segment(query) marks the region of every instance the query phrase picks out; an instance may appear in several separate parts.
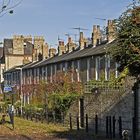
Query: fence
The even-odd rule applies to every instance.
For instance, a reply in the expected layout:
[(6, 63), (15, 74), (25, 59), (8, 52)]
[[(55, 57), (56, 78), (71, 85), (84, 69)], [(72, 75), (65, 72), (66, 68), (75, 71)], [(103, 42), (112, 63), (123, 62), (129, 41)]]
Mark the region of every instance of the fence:
[[(69, 127), (70, 130), (75, 130), (80, 131), (78, 130), (83, 130), (87, 133), (88, 133), (101, 136), (112, 139), (113, 138), (122, 139), (122, 131), (124, 130), (128, 130), (130, 139), (135, 140), (136, 140), (137, 130), (136, 132), (135, 123), (135, 118), (131, 118), (133, 119), (129, 121), (124, 121), (122, 117), (117, 118), (114, 116), (107, 116), (103, 118), (99, 118), (97, 114), (94, 118), (88, 117), (88, 114), (85, 115), (83, 120), (82, 118), (77, 115), (78, 116), (75, 116), (70, 113), (68, 118), (66, 119), (65, 120), (65, 115), (64, 113), (56, 114), (54, 112), (50, 114), (31, 113), (27, 112), (23, 112), (23, 114), (24, 115), (20, 116), (20, 114), (15, 114), (18, 116), (22, 117), (25, 119), (37, 122), (45, 122), (50, 123), (48, 122), (56, 123), (60, 123), (64, 126)], [(131, 127), (126, 127), (129, 125)], [(82, 120), (83, 122), (80, 121)]]
[[(129, 138), (133, 140), (136, 140), (137, 133), (138, 133), (135, 126), (135, 118), (131, 118), (133, 119), (129, 121), (124, 121), (121, 116), (119, 118), (115, 118), (115, 116), (107, 116), (103, 118), (99, 118), (97, 114), (94, 118), (89, 118), (87, 113), (84, 118), (84, 125), (85, 126), (81, 127), (81, 121), (80, 123), (81, 118), (78, 116), (72, 116), (70, 113), (69, 115), (69, 126), (70, 130), (75, 129), (77, 129), (78, 132), (80, 129), (84, 129), (86, 133), (93, 133), (95, 135), (101, 135), (107, 138), (113, 138), (122, 139), (122, 134), (123, 130), (128, 130)], [(126, 126), (131, 126), (131, 128)], [(140, 122), (139, 123), (140, 125)]]

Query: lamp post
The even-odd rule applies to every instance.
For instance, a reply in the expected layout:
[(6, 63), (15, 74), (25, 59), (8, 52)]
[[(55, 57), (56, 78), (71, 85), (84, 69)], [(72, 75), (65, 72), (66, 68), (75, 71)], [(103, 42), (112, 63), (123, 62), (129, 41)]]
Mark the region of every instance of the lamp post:
[(22, 110), (23, 104), (22, 106), (23, 102), (23, 98), (22, 85), (22, 68), (17, 68), (15, 69), (20, 70), (20, 95), (21, 107), (21, 116), (23, 112)]

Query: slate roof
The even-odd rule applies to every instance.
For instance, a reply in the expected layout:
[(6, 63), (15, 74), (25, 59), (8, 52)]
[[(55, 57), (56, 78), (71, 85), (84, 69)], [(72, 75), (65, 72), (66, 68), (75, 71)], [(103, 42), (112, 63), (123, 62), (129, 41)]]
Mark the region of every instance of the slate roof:
[(20, 71), (16, 68), (20, 68), (24, 65), (18, 65), (20, 66), (15, 66), (11, 68), (4, 72), (4, 73), (8, 73), (18, 71)]
[(26, 69), (34, 67), (40, 63), (44, 61), (43, 59), (42, 61), (38, 61), (32, 62), (27, 64), (22, 67), (24, 69)]
[[(25, 65), (22, 65), (22, 68), (25, 69), (31, 68), (44, 66), (48, 64), (57, 63), (64, 61), (68, 61), (81, 58), (93, 56), (105, 54), (109, 47), (110, 47), (114, 44), (115, 44), (116, 41), (113, 41), (113, 42), (106, 44), (102, 44), (98, 46), (94, 47), (90, 46), (84, 49), (80, 50), (76, 50), (69, 53), (65, 53), (65, 54), (58, 56), (60, 55), (57, 55), (53, 57), (40, 61), (32, 62)], [(15, 69), (15, 67), (5, 72), (9, 72), (10, 70), (14, 71)], [(18, 67), (20, 66), (15, 66)]]
[(114, 41), (112, 42), (107, 44), (106, 42), (106, 44), (102, 44), (98, 46), (95, 47), (91, 46), (88, 47), (84, 49), (80, 50), (76, 50), (69, 53), (64, 54), (59, 56), (60, 55), (57, 55), (51, 58), (49, 58), (45, 60), (44, 61), (37, 64), (36, 65), (35, 67), (38, 67), (53, 63), (58, 63), (64, 61), (68, 61), (76, 59), (84, 58), (85, 57), (89, 57), (94, 55), (98, 55), (105, 54), (108, 47), (110, 47), (113, 43), (114, 45)]

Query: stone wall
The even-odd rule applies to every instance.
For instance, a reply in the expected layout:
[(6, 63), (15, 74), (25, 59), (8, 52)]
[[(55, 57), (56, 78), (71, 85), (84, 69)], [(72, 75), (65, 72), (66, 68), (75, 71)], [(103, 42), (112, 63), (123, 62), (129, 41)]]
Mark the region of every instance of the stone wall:
[[(105, 132), (106, 130), (106, 116), (111, 116), (111, 117), (115, 116), (116, 120), (116, 132), (117, 134), (119, 130), (118, 128), (119, 126), (118, 121), (120, 115), (122, 118), (122, 129), (126, 129), (131, 131), (129, 132), (132, 132), (132, 119), (134, 115), (134, 94), (133, 94), (131, 89), (127, 89), (124, 91), (113, 89), (111, 90), (107, 90), (101, 91), (97, 94), (94, 93), (90, 94), (84, 94), (84, 113), (87, 114), (88, 114), (89, 120), (89, 127), (93, 129), (94, 129), (95, 125), (95, 115), (98, 115), (99, 121), (99, 130)], [(71, 108), (68, 113), (70, 113), (74, 116), (76, 116), (78, 113), (79, 115), (79, 105), (78, 100)]]
[[(90, 118), (94, 118), (96, 114), (97, 114), (100, 119), (99, 118), (99, 122), (100, 130), (105, 131), (106, 123), (106, 116), (111, 116), (111, 117), (115, 116), (116, 120), (118, 120), (120, 115), (122, 118), (122, 125), (123, 125), (122, 129), (126, 129), (131, 131), (132, 130), (132, 126), (133, 108), (133, 95), (131, 91), (126, 94), (119, 93), (115, 92), (109, 93), (103, 93), (97, 97), (96, 97), (92, 95), (85, 96), (85, 107), (87, 104), (87, 107), (85, 109), (85, 113), (89, 114), (89, 116)], [(92, 124), (94, 123), (94, 119), (90, 119), (90, 120), (89, 123)], [(118, 130), (118, 121), (116, 121), (116, 130)], [(88, 103), (91, 102), (90, 104)]]
[[(21, 65), (25, 62), (24, 61), (25, 56), (23, 55), (7, 55), (9, 56), (5, 56), (5, 63), (6, 61), (5, 66), (5, 70), (7, 70), (15, 66)], [(28, 56), (28, 59), (31, 63), (32, 59), (32, 56)]]

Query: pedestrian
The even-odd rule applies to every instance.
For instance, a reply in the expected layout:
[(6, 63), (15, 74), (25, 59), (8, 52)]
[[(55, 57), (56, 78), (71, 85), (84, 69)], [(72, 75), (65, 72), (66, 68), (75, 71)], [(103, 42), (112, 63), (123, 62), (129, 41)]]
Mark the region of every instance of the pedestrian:
[(10, 118), (10, 122), (12, 125), (14, 130), (14, 106), (12, 105), (10, 105), (8, 109), (8, 113)]

